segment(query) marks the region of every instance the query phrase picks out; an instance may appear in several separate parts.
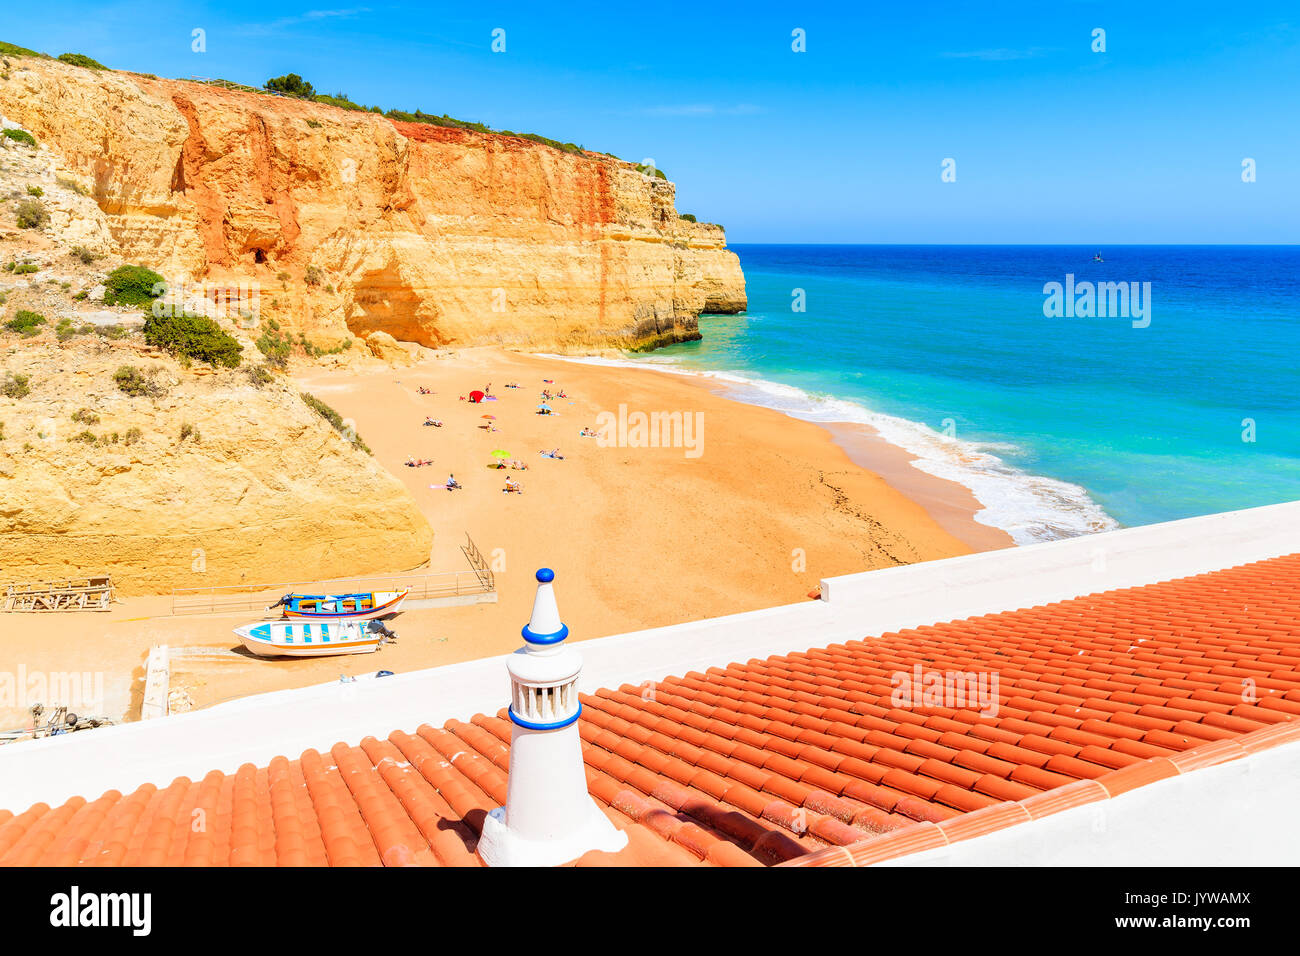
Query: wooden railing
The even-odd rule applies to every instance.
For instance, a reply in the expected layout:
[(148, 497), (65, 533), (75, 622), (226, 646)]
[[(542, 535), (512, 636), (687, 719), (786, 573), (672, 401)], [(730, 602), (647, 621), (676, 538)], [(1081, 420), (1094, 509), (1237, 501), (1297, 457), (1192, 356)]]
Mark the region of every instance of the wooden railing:
[(494, 573), (489, 563), (467, 533), (466, 538), (466, 545), (462, 546), (462, 550), (470, 564), (477, 574), (485, 589), (490, 591), (495, 589)]
[(323, 581), (241, 585), (218, 587), (174, 589), (172, 593), (172, 611), (173, 615), (263, 610), (287, 593), (336, 594), (409, 590), (406, 601), (415, 601), (489, 593), (495, 590), (491, 576), (485, 582), (482, 571), (477, 570), (419, 575), (402, 575), (363, 577)]
[(36, 612), (90, 610), (103, 611), (109, 610), (113, 595), (113, 586), (109, 577), (40, 582), (25, 582), (8, 584), (5, 588), (2, 609), (7, 612)]

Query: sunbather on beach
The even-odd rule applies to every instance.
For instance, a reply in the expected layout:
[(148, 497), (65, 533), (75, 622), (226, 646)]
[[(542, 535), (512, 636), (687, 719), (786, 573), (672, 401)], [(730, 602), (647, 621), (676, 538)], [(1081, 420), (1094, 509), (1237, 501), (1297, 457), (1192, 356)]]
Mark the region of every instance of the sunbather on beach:
[(454, 475), (449, 475), (445, 486), (447, 490), (453, 490), (462, 488), (461, 484), (454, 478)]
[(597, 437), (597, 432), (589, 427), (584, 427), (580, 433), (580, 437)]
[(522, 493), (522, 488), (519, 482), (507, 476), (503, 492), (508, 493)]

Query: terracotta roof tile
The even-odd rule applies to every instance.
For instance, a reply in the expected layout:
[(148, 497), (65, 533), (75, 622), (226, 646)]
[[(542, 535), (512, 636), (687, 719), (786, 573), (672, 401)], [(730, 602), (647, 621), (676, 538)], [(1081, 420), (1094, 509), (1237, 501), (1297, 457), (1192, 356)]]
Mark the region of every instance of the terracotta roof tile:
[[(1195, 577), (926, 627), (664, 679), (650, 696), (631, 684), (585, 696), (580, 731), (590, 793), (629, 840), (620, 854), (588, 853), (576, 865), (857, 865), (958, 841), (1094, 801), (1300, 737), (1300, 554)], [(169, 785), (0, 812), (0, 865), (481, 865), (475, 852), (486, 814), (506, 800), (511, 725), (503, 712), (329, 749)], [(920, 665), (926, 672), (998, 675), (997, 706), (940, 695), (903, 708), (893, 698), (898, 676)]]

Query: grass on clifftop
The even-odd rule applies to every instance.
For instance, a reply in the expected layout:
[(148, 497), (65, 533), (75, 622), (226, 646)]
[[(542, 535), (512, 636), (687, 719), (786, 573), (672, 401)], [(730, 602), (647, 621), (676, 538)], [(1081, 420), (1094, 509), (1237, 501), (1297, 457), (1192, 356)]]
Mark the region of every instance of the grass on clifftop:
[[(12, 43), (0, 41), (0, 56), (9, 57), (28, 57), (44, 59), (55, 59), (48, 54), (22, 47)], [(72, 65), (94, 70), (107, 70), (107, 67), (90, 57), (83, 54), (67, 52), (56, 57), (59, 61)]]
[(368, 454), (372, 452), (353, 427), (344, 421), (337, 411), (308, 392), (301, 392), (300, 397), (302, 401), (315, 411), (331, 425), (336, 431), (356, 448)]
[(8, 42), (0, 41), (0, 56), (27, 57), (31, 57), (47, 59), (51, 58), (46, 54), (25, 48)]
[[(223, 88), (290, 97), (355, 112), (365, 112), (383, 116), (393, 121), (424, 124), (523, 139), (572, 154), (594, 153), (618, 160), (617, 155), (586, 149), (583, 145), (560, 141), (534, 133), (520, 133), (508, 130), (497, 130), (484, 123), (460, 120), (445, 114), (428, 114), (417, 108), (414, 112), (383, 108), (377, 105), (367, 106), (352, 101), (346, 93), (338, 92), (332, 95), (317, 93), (313, 85), (295, 73), (268, 79), (262, 89), (222, 79), (196, 81)], [(108, 70), (106, 66), (83, 54), (65, 53), (57, 57), (60, 61), (93, 70)], [(0, 40), (0, 56), (52, 58), (48, 55)], [(665, 180), (669, 179), (663, 170), (644, 164), (634, 164), (637, 171)], [(319, 121), (308, 119), (306, 124), (311, 128), (319, 128)]]
[(582, 147), (572, 143), (564, 143), (535, 134), (519, 134), (507, 131), (495, 131), (485, 124), (458, 120), (445, 114), (438, 116), (423, 113), (419, 108), (413, 113), (392, 109), (385, 111), (377, 106), (366, 107), (351, 100), (346, 93), (339, 92), (333, 95), (318, 94), (313, 85), (297, 74), (291, 73), (283, 76), (271, 78), (264, 85), (265, 91), (289, 97), (301, 99), (332, 106), (346, 110), (376, 113), (395, 121), (417, 123), (468, 130), (488, 134), (496, 132), (500, 135), (515, 136), (544, 144), (565, 152), (577, 153), (586, 152)]
[(98, 71), (108, 70), (106, 66), (91, 58), (82, 54), (76, 53), (65, 53), (60, 55), (57, 59), (62, 62), (72, 65)]

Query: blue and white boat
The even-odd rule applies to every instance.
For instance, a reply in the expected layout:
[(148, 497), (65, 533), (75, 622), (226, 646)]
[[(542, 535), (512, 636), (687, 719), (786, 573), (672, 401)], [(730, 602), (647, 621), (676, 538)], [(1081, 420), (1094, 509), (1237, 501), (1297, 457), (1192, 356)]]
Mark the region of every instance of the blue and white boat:
[(244, 646), (255, 655), (266, 657), (315, 657), (376, 652), (388, 639), (395, 639), (397, 635), (379, 621), (327, 620), (262, 621), (234, 628)]
[(283, 617), (291, 619), (304, 619), (363, 620), (375, 618), (398, 612), (410, 589), (396, 591), (352, 593), (333, 595), (288, 593), (267, 610), (283, 607)]

